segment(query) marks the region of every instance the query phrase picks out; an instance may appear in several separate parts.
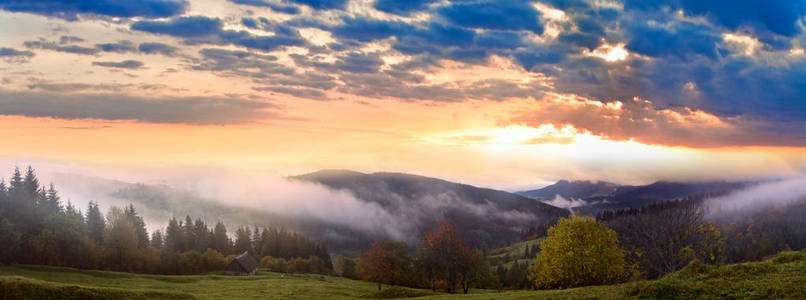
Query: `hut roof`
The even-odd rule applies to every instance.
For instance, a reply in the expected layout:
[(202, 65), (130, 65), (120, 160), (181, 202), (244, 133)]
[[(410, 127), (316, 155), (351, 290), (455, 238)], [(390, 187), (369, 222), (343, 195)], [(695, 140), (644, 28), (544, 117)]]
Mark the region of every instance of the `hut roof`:
[(258, 265), (257, 261), (250, 255), (249, 256), (248, 252), (245, 252), (240, 255), (236, 257), (235, 258), (230, 264), (230, 265), (234, 264), (238, 264), (244, 271), (248, 273), (253, 271), (257, 269)]

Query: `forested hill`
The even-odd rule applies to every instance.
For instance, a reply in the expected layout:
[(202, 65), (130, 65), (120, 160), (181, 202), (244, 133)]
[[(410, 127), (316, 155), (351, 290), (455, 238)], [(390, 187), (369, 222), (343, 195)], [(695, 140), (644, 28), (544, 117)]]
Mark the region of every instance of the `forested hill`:
[[(622, 185), (601, 181), (575, 181), (561, 180), (553, 184), (539, 189), (516, 192), (517, 194), (545, 202), (572, 207), (581, 212), (594, 214), (598, 211), (627, 208), (636, 208), (660, 202), (693, 196), (724, 193), (744, 188), (754, 183), (748, 182), (727, 182), (723, 181), (705, 182), (683, 182), (659, 181), (646, 185)], [(568, 201), (557, 201), (558, 196)]]
[(569, 211), (509, 192), (477, 187), (423, 176), (400, 173), (365, 173), (343, 170), (323, 170), (318, 172), (292, 177), (290, 179), (319, 183), (332, 189), (346, 191), (353, 194), (360, 200), (378, 204), (386, 210), (414, 224), (418, 235), (433, 227), (442, 219), (449, 219), (455, 223), (471, 245), (485, 244), (495, 246), (521, 239), (519, 230), (542, 224), (550, 223), (560, 217), (567, 216)]

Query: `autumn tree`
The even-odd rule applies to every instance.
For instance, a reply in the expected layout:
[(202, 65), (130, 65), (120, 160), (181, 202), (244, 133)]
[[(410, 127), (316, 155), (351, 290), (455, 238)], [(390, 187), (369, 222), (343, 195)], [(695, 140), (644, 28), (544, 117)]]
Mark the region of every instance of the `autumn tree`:
[(540, 244), (541, 252), (537, 255), (534, 265), (529, 269), (528, 278), (539, 288), (545, 288), (558, 289), (599, 284), (607, 284), (617, 282), (623, 278), (625, 271), (624, 251), (619, 247), (616, 232), (609, 228), (603, 223), (589, 217), (576, 216), (560, 219), (557, 224), (548, 229), (548, 235)]
[(112, 207), (107, 214), (107, 221), (109, 225), (105, 233), (104, 240), (104, 246), (106, 250), (105, 256), (105, 260), (112, 269), (126, 271), (134, 271), (137, 263), (139, 251), (137, 251), (138, 239), (134, 226), (124, 212), (124, 211), (117, 207)]
[(376, 282), (378, 290), (381, 290), (382, 284), (396, 284), (406, 267), (402, 265), (410, 261), (405, 253), (405, 244), (402, 254), (399, 250), (398, 244), (394, 242), (390, 241), (379, 242), (375, 241), (370, 245), (370, 249), (363, 254), (359, 264), (359, 268), (361, 276), (364, 280)]
[(639, 265), (643, 277), (653, 279), (682, 268), (694, 259), (707, 263), (718, 263), (723, 257), (723, 239), (719, 230), (712, 224), (705, 220), (703, 207), (694, 201), (672, 201), (647, 207), (631, 214), (609, 220), (607, 224), (618, 233), (621, 243), (625, 247), (628, 261)]
[(469, 261), (468, 256), (472, 251), (468, 249), (458, 232), (457, 228), (449, 221), (445, 221), (434, 231), (429, 233), (423, 238), (418, 258), (418, 264), (427, 279), (430, 281), (432, 290), (436, 288), (435, 284), (437, 280), (444, 279), (446, 283), (445, 292), (453, 292), (460, 279), (460, 273), (466, 266)]

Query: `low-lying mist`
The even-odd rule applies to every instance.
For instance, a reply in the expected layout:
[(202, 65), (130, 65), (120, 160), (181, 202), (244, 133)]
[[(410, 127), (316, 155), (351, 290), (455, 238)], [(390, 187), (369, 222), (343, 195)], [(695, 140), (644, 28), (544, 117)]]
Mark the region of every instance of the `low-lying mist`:
[(785, 205), (799, 200), (806, 199), (806, 177), (795, 177), (776, 181), (757, 184), (744, 189), (735, 191), (723, 196), (708, 199), (705, 203), (707, 210), (707, 217), (717, 219), (740, 215), (748, 215), (767, 208), (779, 205)]

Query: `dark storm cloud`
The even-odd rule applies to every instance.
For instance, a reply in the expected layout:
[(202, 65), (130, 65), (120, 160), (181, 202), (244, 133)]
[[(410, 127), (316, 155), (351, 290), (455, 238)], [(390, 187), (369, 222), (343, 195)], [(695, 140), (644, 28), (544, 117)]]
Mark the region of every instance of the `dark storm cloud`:
[(127, 18), (132, 17), (158, 18), (175, 16), (181, 14), (187, 9), (188, 2), (180, 0), (148, 0), (126, 1), (104, 0), (7, 0), (0, 2), (0, 8), (13, 12), (23, 12), (61, 18), (69, 20), (77, 20), (79, 15), (86, 16), (102, 16)]
[(120, 62), (110, 61), (96, 61), (92, 62), (92, 65), (97, 66), (113, 68), (132, 69), (136, 69), (141, 67), (145, 64), (143, 62), (134, 60), (125, 60)]
[(274, 106), (269, 103), (228, 98), (202, 97), (164, 98), (145, 98), (116, 94), (73, 94), (41, 92), (20, 92), (0, 91), (0, 115), (18, 115), (32, 117), (47, 117), (65, 119), (132, 120), (151, 123), (217, 124), (228, 124), (253, 122), (275, 115)]

